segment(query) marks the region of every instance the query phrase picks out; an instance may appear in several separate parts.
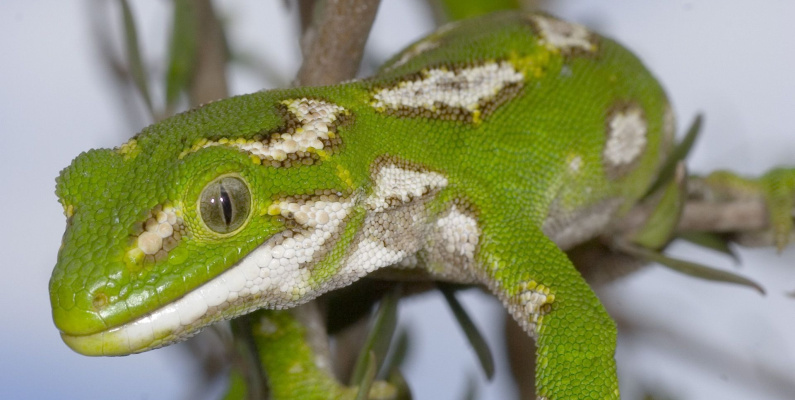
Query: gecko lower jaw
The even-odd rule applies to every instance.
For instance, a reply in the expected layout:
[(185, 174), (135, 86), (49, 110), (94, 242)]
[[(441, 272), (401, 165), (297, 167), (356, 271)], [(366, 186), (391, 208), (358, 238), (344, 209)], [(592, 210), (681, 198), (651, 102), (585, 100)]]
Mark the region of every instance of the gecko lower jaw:
[(184, 340), (196, 334), (203, 328), (215, 322), (225, 319), (230, 319), (266, 305), (268, 296), (264, 293), (267, 287), (261, 285), (253, 291), (249, 282), (253, 282), (251, 271), (253, 261), (247, 256), (219, 275), (168, 304), (126, 323), (95, 333), (83, 335), (74, 335), (61, 332), (62, 340), (73, 350), (86, 356), (118, 356), (143, 352)]

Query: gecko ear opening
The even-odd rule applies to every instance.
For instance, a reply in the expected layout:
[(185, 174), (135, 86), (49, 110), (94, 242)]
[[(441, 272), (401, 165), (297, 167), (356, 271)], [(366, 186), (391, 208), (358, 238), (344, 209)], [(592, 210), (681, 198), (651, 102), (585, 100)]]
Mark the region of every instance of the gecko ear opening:
[(213, 180), (202, 190), (199, 201), (199, 213), (204, 224), (215, 233), (224, 234), (235, 232), (247, 221), (251, 211), (251, 196), (249, 188), (241, 177), (226, 175)]

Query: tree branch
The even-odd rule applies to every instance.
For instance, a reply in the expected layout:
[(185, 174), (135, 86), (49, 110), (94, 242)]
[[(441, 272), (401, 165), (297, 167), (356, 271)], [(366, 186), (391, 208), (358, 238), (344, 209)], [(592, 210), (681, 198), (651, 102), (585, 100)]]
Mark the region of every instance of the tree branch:
[(302, 52), (305, 57), (295, 81), (294, 86), (315, 86), (332, 84), (355, 77), (361, 61), (364, 47), (366, 41), (379, 4), (379, 0), (325, 0), (315, 5), (323, 8), (321, 13), (314, 12), (316, 17), (311, 24), (305, 31), (302, 40)]
[(189, 97), (193, 106), (228, 97), (228, 91), (226, 73), (226, 67), (228, 60), (228, 53), (222, 28), (210, 0), (197, 0), (195, 4), (197, 24), (201, 28), (197, 29), (197, 36), (198, 47), (196, 57), (196, 65), (192, 83), (189, 87)]

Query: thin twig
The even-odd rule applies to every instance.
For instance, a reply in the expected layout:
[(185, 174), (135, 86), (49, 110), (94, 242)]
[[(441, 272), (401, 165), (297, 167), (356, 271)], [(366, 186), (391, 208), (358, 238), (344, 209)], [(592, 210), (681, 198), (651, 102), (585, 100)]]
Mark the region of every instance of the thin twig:
[(310, 27), (305, 30), (302, 40), (302, 51), (304, 59), (295, 81), (295, 86), (314, 86), (334, 84), (354, 77), (359, 67), (362, 58), (363, 50), (379, 4), (380, 0), (326, 0), (315, 7), (323, 7), (322, 12), (314, 12), (316, 18)]
[(190, 105), (195, 106), (228, 97), (228, 91), (226, 73), (226, 67), (228, 59), (228, 53), (224, 36), (220, 23), (214, 11), (210, 0), (197, 0), (195, 4), (197, 23), (200, 28), (197, 33), (198, 50), (196, 56), (196, 62), (195, 73), (189, 89)]

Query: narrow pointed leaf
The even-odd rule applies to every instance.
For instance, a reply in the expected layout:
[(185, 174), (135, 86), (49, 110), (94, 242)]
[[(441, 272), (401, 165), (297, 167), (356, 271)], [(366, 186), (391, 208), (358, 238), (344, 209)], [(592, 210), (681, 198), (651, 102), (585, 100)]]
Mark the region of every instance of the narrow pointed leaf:
[[(400, 295), (400, 287), (397, 286), (382, 299), (373, 321), (373, 324), (364, 345), (360, 351), (351, 379), (351, 384), (356, 385), (360, 384), (367, 370), (368, 355), (371, 351), (376, 357), (376, 362), (382, 362), (385, 360), (397, 322), (397, 305)], [(379, 365), (376, 365), (377, 372)]]
[(127, 60), (130, 76), (143, 99), (148, 111), (153, 118), (155, 114), (148, 86), (148, 81), (146, 71), (143, 64), (140, 52), (137, 31), (132, 13), (127, 0), (120, 0), (123, 18), (125, 43), (126, 48)]
[(729, 241), (717, 234), (706, 232), (685, 232), (677, 235), (677, 237), (684, 240), (699, 246), (713, 250), (728, 256), (739, 266), (740, 261), (739, 256), (731, 246)]
[(674, 177), (660, 189), (660, 195), (650, 198), (648, 202), (656, 201), (653, 210), (641, 228), (632, 234), (630, 240), (644, 248), (653, 249), (662, 249), (669, 243), (674, 235), (686, 201), (687, 191), (686, 168), (684, 162), (679, 161)]
[(370, 389), (374, 380), (377, 368), (376, 361), (376, 357), (373, 351), (369, 351), (366, 356), (365, 367), (361, 381), (359, 383), (359, 388), (357, 393), (356, 400), (368, 400)]
[(759, 284), (747, 278), (731, 272), (717, 269), (696, 263), (672, 258), (657, 252), (621, 242), (618, 246), (619, 250), (631, 255), (651, 261), (656, 262), (675, 271), (695, 277), (707, 280), (743, 285), (754, 289), (764, 295), (765, 291)]
[(453, 313), (475, 352), (487, 379), (491, 380), (494, 374), (494, 363), (492, 354), (484, 338), (461, 304), (459, 303), (454, 294), (454, 290), (451, 286), (443, 284), (437, 284), (448, 303)]
[(381, 374), (391, 374), (391, 372), (400, 368), (405, 360), (409, 345), (409, 336), (407, 330), (402, 330), (397, 333), (397, 336), (394, 341), (394, 345), (391, 346), (391, 353), (385, 364), (382, 366)]
[(654, 193), (673, 179), (679, 162), (685, 160), (692, 148), (700, 132), (703, 121), (703, 114), (698, 114), (690, 126), (685, 136), (682, 141), (678, 143), (660, 171), (656, 180), (647, 193), (646, 197)]

